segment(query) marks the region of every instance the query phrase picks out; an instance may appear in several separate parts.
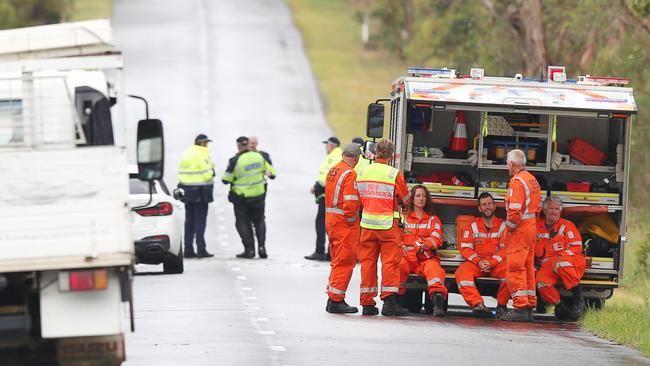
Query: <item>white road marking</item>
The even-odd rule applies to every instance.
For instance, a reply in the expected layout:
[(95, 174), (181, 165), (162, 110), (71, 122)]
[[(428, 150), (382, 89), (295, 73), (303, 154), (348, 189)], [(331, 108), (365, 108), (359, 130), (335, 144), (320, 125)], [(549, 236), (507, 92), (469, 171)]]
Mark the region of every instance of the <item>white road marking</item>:
[(256, 321), (261, 322), (268, 322), (269, 320), (269, 318), (263, 317), (259, 317), (255, 319)]
[(247, 280), (247, 277), (245, 276), (237, 276), (238, 281), (239, 280), (243, 280), (243, 281)]
[(283, 346), (270, 346), (270, 349), (274, 351), (281, 352), (285, 352), (286, 350), (287, 349)]
[(231, 267), (231, 270), (235, 272), (240, 272), (242, 270), (241, 267)]
[(246, 296), (246, 300), (252, 301), (257, 300), (257, 297), (251, 296), (247, 297)]
[(267, 335), (275, 335), (276, 333), (274, 331), (270, 330), (263, 330), (258, 332), (260, 333), (258, 334)]

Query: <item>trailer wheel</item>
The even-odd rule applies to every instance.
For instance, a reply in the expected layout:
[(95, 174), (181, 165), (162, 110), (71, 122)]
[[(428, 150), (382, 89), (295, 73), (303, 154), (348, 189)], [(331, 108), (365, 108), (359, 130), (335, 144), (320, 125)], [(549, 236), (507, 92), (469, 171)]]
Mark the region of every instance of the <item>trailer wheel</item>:
[(420, 313), (421, 309), (422, 309), (423, 303), (422, 299), (424, 291), (420, 289), (407, 289), (404, 296), (406, 307), (411, 313)]
[(179, 253), (175, 256), (170, 257), (164, 260), (163, 265), (163, 269), (164, 273), (169, 274), (179, 274), (183, 273), (184, 269), (183, 256), (183, 250), (181, 244), (179, 251)]

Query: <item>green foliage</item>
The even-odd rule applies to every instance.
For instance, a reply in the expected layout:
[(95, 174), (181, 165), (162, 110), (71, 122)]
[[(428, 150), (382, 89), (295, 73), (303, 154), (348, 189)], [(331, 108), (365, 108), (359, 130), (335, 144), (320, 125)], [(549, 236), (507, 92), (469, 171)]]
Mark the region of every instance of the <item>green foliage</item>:
[(0, 0), (0, 29), (5, 29), (45, 24), (57, 23), (64, 17), (69, 7), (69, 0)]

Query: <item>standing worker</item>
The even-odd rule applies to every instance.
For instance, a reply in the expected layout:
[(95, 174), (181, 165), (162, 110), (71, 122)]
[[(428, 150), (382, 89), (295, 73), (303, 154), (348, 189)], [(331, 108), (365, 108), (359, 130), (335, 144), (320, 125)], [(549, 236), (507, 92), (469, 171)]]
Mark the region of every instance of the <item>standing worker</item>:
[(331, 264), (331, 270), (328, 283), (328, 299), (326, 310), (331, 313), (356, 313), (359, 309), (348, 305), (345, 301), (345, 294), (356, 263), (356, 249), (359, 239), (359, 209), (360, 205), (357, 190), (355, 186), (356, 174), (353, 168), (358, 163), (360, 151), (355, 144), (349, 144), (344, 147), (341, 161), (330, 170), (327, 176), (325, 188), (325, 204), (326, 230), (330, 242)]
[[(478, 202), (478, 209), (481, 216), (476, 218), (469, 226), (463, 230), (461, 242), (459, 246), (461, 255), (467, 260), (462, 263), (455, 272), (455, 276), (459, 291), (467, 304), (471, 307), (474, 314), (479, 317), (492, 317), (492, 312), (484, 304), (483, 299), (476, 286), (475, 281), (476, 277), (492, 277), (505, 281), (506, 270), (504, 237), (505, 239), (506, 223), (494, 216), (495, 204), (493, 197), (488, 192), (484, 192), (479, 195)], [(510, 297), (505, 282), (501, 282), (497, 294), (496, 318), (500, 318), (507, 313), (507, 304)]]
[(248, 136), (249, 142), (249, 150), (251, 151), (260, 153), (269, 164), (272, 165), (272, 162), (270, 156), (267, 152), (263, 151), (258, 151), (257, 147), (259, 142), (257, 136)]
[(362, 206), (361, 229), (361, 235), (358, 249), (358, 257), (361, 264), (361, 282), (360, 295), (363, 315), (377, 315), (378, 311), (374, 297), (378, 294), (377, 261), (381, 254), (382, 272), (381, 300), (383, 300), (382, 315), (387, 316), (404, 316), (409, 314), (408, 310), (404, 309), (398, 304), (397, 295), (400, 284), (400, 278), (399, 266), (402, 255), (400, 221), (400, 207), (407, 199), (409, 191), (402, 174), (395, 168), (388, 165), (388, 161), (393, 157), (394, 145), (390, 140), (382, 139), (377, 144), (377, 159), (358, 174), (357, 185)]
[(249, 141), (247, 137), (243, 136), (236, 139), (238, 152), (229, 162), (227, 169), (222, 178), (222, 183), (231, 185), (228, 197), (229, 201), (233, 204), (237, 230), (241, 238), (245, 251), (237, 255), (238, 258), (253, 258), (255, 254), (255, 235), (258, 240), (258, 253), (260, 258), (267, 258), (267, 252), (265, 246), (266, 229), (264, 212), (265, 208), (265, 176), (274, 179), (276, 175), (275, 169), (257, 152), (250, 151), (248, 147)]
[[(536, 257), (541, 258), (541, 266), (536, 274), (537, 287), (543, 301), (555, 306), (555, 315), (558, 320), (563, 320), (567, 319), (578, 320), (582, 314), (584, 303), (580, 286), (580, 281), (586, 269), (586, 261), (582, 249), (582, 237), (573, 222), (561, 218), (562, 202), (558, 197), (549, 197), (544, 201), (543, 208), (544, 217), (537, 220), (537, 243), (535, 249)], [(563, 302), (558, 291), (555, 286), (560, 278), (563, 287), (572, 293), (572, 304), (568, 305)]]
[[(179, 167), (178, 176), (179, 186), (184, 192), (183, 201), (185, 205), (186, 216), (185, 224), (184, 258), (201, 258), (214, 257), (207, 250), (204, 236), (209, 203), (213, 201), (214, 168), (207, 145), (211, 140), (204, 134), (199, 134), (195, 139), (195, 143), (184, 152)], [(193, 248), (194, 237), (196, 241), (197, 252)]]
[[(446, 312), (444, 302), (449, 292), (445, 286), (445, 271), (440, 264), (440, 260), (437, 255), (437, 250), (443, 245), (443, 230), (441, 220), (434, 213), (433, 203), (431, 199), (429, 190), (424, 185), (416, 185), (411, 189), (410, 194), (412, 198), (408, 206), (404, 223), (402, 241), (405, 254), (400, 263), (400, 283), (406, 283), (409, 273), (415, 273), (426, 278), (428, 289), (427, 293), (434, 306), (433, 315), (437, 317), (444, 316)], [(404, 295), (407, 289), (400, 287), (399, 295)]]
[(325, 187), (326, 179), (330, 169), (341, 161), (342, 156), (342, 152), (339, 139), (335, 137), (331, 137), (324, 141), (327, 156), (321, 164), (317, 175), (315, 184), (310, 191), (315, 197), (316, 202), (318, 206), (318, 210), (315, 222), (316, 234), (316, 245), (315, 252), (303, 258), (310, 260), (327, 260), (331, 257), (329, 252), (326, 253), (325, 245), (326, 241), (325, 214)]
[(370, 161), (364, 156), (363, 149), (365, 141), (360, 137), (355, 137), (352, 141), (353, 144), (357, 145), (361, 153), (358, 162), (354, 168), (355, 172), (358, 174), (360, 170), (370, 164)]
[(536, 306), (535, 275), (534, 270), (534, 250), (537, 232), (536, 225), (536, 218), (540, 210), (540, 204), (541, 196), (539, 184), (536, 178), (525, 169), (526, 163), (526, 157), (522, 150), (516, 149), (507, 153), (507, 166), (509, 173), (512, 177), (509, 183), (509, 189), (505, 199), (507, 215), (506, 261), (507, 261), (506, 282), (512, 299), (515, 310), (502, 316), (501, 320), (514, 321), (533, 321), (533, 311)]

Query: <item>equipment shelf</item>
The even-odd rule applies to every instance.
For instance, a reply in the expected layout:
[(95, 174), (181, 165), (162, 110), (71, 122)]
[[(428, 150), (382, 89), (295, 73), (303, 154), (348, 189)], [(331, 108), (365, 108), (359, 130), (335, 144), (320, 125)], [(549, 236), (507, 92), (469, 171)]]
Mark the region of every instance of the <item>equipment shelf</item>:
[(413, 157), (412, 160), (413, 163), (426, 163), (430, 164), (451, 165), (461, 165), (468, 166), (470, 165), (467, 159), (440, 158), (426, 157)]

